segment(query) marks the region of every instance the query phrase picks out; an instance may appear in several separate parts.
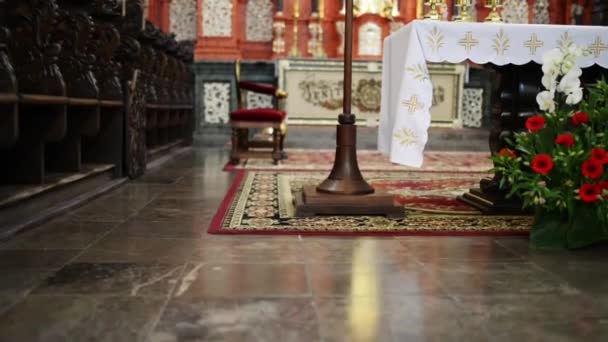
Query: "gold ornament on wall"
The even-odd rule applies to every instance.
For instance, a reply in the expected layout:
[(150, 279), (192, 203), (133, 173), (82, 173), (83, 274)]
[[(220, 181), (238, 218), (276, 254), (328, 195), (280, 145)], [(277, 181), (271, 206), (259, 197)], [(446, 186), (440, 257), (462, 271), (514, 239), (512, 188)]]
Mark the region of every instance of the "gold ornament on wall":
[(323, 26), (324, 12), (325, 7), (324, 4), (324, 0), (319, 0), (318, 9), (319, 13), (318, 14), (319, 20), (317, 30), (317, 41), (316, 48), (313, 54), (314, 57), (321, 58), (326, 58), (327, 55), (324, 49), (324, 36), (323, 29), (322, 24)]
[(443, 0), (428, 0), (430, 1), (424, 3), (429, 6), (429, 11), (424, 17), (424, 19), (429, 20), (435, 20), (439, 21), (443, 19), (439, 11), (443, 6)]
[(453, 21), (462, 22), (471, 22), (475, 21), (469, 14), (469, 10), (472, 4), (472, 0), (456, 0), (456, 4), (455, 5), (458, 9), (457, 15), (453, 16)]
[(284, 37), (285, 27), (285, 23), (282, 21), (278, 21), (273, 24), (274, 38), (272, 45), (272, 49), (273, 53), (278, 54), (283, 54), (285, 51), (285, 42)]
[(490, 12), (486, 18), (485, 19), (486, 22), (493, 23), (502, 23), (503, 21), (498, 11), (499, 8), (502, 8), (502, 0), (486, 0), (486, 4), (485, 6), (486, 8), (490, 8)]
[(295, 0), (294, 2), (293, 13), (293, 37), (292, 46), (289, 52), (289, 56), (292, 57), (300, 57), (301, 53), (298, 47), (298, 30), (299, 8), (299, 0)]

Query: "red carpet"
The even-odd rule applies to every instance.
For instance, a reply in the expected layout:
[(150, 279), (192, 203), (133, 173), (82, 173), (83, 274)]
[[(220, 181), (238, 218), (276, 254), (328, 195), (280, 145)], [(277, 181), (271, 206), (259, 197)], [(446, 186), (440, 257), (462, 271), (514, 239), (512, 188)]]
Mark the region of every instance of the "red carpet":
[[(377, 151), (367, 150), (359, 150), (358, 155), (359, 166), (362, 171), (377, 171), (381, 172), (406, 171), (443, 172), (486, 172), (492, 168), (492, 164), (489, 158), (489, 152), (466, 152), (456, 151), (452, 152), (440, 151), (425, 151), (425, 160), (421, 169), (411, 168), (391, 163), (388, 158)], [(236, 165), (226, 164), (223, 170), (228, 171), (244, 170), (253, 171), (328, 171), (332, 169), (335, 154), (333, 150), (317, 150), (287, 149), (288, 159), (282, 161), (277, 165), (273, 165), (271, 159), (245, 159)]]
[(235, 180), (219, 208), (209, 229), (209, 233), (218, 234), (265, 234), (340, 235), (517, 235), (528, 234), (532, 221), (532, 216), (486, 216), (459, 202), (454, 198), (479, 182), (480, 175), (475, 173), (403, 172), (365, 173), (366, 177), (374, 187), (384, 190), (396, 195), (399, 203), (403, 204), (407, 216), (403, 219), (392, 219), (381, 217), (359, 216), (329, 216), (310, 218), (294, 218), (293, 194), (298, 191), (306, 184), (316, 184), (325, 177), (327, 173), (313, 173), (281, 174), (265, 172), (241, 172), (236, 175)]

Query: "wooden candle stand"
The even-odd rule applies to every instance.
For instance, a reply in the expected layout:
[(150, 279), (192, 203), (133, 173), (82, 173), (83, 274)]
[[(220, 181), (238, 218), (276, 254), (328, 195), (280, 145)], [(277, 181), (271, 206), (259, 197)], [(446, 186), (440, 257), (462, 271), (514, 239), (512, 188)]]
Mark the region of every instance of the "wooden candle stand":
[(339, 117), (337, 129), (336, 153), (333, 167), (329, 177), (316, 187), (310, 186), (304, 187), (303, 191), (296, 195), (296, 216), (305, 217), (319, 215), (382, 215), (390, 217), (404, 217), (404, 208), (398, 205), (392, 195), (375, 192), (374, 188), (366, 182), (361, 173), (358, 165), (356, 151), (356, 134), (355, 115), (351, 114), (352, 82), (352, 41), (353, 19), (353, 0), (346, 0), (346, 9), (344, 64), (344, 88), (343, 113)]

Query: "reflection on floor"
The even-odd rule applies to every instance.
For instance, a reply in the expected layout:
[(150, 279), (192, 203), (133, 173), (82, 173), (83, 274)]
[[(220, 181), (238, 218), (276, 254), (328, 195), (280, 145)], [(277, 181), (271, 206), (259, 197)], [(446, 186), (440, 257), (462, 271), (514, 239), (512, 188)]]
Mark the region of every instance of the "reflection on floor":
[(530, 251), (525, 238), (486, 238), (414, 237), (382, 238), (329, 238), (286, 236), (212, 236), (204, 233), (233, 176), (221, 170), (228, 153), (219, 150), (198, 150), (73, 212), (0, 244), (0, 341), (396, 341), (601, 341), (608, 335), (608, 248), (602, 246), (582, 251), (554, 253)]

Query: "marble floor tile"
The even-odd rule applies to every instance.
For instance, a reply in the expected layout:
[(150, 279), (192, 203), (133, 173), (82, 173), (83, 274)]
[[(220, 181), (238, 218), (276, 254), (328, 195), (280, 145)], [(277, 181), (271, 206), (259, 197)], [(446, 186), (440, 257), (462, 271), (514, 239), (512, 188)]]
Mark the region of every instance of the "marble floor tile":
[(608, 244), (574, 251), (545, 252), (530, 249), (527, 237), (311, 237), (292, 235), (214, 235), (205, 233), (236, 173), (220, 171), (229, 157), (226, 149), (195, 149), (151, 172), (144, 178), (121, 187), (64, 216), (0, 244), (0, 342), (43, 341), (150, 341), (156, 342), (195, 341), (325, 341), (442, 341), (605, 341), (608, 334)]
[(579, 294), (580, 290), (568, 282), (544, 270), (537, 265), (527, 262), (510, 262), (472, 261), (465, 263), (448, 260), (443, 262), (423, 263), (427, 271), (440, 282), (443, 290), (450, 295), (465, 294), (540, 294), (544, 293), (563, 294)]
[(181, 219), (158, 221), (140, 220), (137, 216), (132, 219), (117, 226), (112, 232), (110, 236), (157, 238), (193, 239), (200, 239), (205, 233), (209, 222), (212, 218), (204, 219), (195, 218), (193, 219)]
[(483, 327), (488, 335), (492, 337), (492, 341), (506, 342), (515, 341), (530, 341), (563, 342), (578, 341), (601, 342), (605, 341), (608, 334), (608, 323), (604, 321), (590, 320), (575, 321), (568, 323), (556, 323), (543, 320), (538, 321), (523, 322), (515, 327), (501, 325), (493, 322), (489, 322)]
[(119, 188), (113, 190), (106, 196), (113, 196), (125, 198), (139, 198), (144, 199), (151, 200), (159, 196), (164, 190), (170, 189), (170, 185), (148, 184), (130, 182)]
[(202, 263), (197, 264), (191, 264), (187, 266), (173, 296), (175, 298), (218, 298), (301, 297), (310, 295), (304, 264), (254, 264)]
[(526, 322), (540, 322), (567, 323), (575, 321), (595, 320), (608, 319), (608, 297), (602, 297), (579, 294), (575, 295), (562, 295), (557, 298), (555, 294), (492, 294), (482, 295), (456, 295), (452, 297), (459, 309), (465, 311), (479, 321), (479, 325), (485, 325), (491, 322), (515, 329), (519, 326), (526, 325)]
[(9, 309), (20, 301), (25, 298), (25, 293), (11, 293), (9, 294), (0, 294), (0, 321), (2, 316), (1, 316), (4, 312), (9, 310)]
[(179, 278), (183, 269), (183, 265), (145, 265), (129, 263), (71, 263), (49, 277), (36, 289), (32, 293), (37, 295), (41, 294), (48, 295), (112, 295), (135, 296), (155, 296), (165, 298), (170, 292)]
[(120, 223), (125, 221), (136, 214), (137, 210), (127, 207), (116, 209), (110, 209), (106, 211), (102, 205), (98, 207), (87, 207), (75, 210), (68, 213), (69, 217), (69, 220), (88, 221), (99, 221)]
[(71, 250), (69, 249), (81, 250), (85, 248), (115, 227), (116, 224), (112, 222), (95, 222), (73, 221), (52, 221), (41, 226), (16, 236), (9, 241), (0, 244), (0, 249), (61, 250)]
[(301, 252), (303, 257), (306, 262), (317, 263), (353, 263), (355, 260), (363, 258), (377, 262), (390, 263), (395, 263), (409, 258), (405, 248), (396, 240), (392, 238), (330, 238), (302, 237)]
[(310, 284), (314, 296), (319, 297), (368, 296), (376, 296), (382, 293), (389, 294), (442, 294), (443, 290), (439, 281), (428, 274), (420, 264), (408, 262), (396, 264), (376, 264), (373, 260), (348, 264), (307, 264)]
[(188, 199), (172, 198), (160, 197), (162, 198), (157, 198), (147, 204), (147, 207), (158, 208), (175, 208), (187, 210), (195, 210), (203, 208), (208, 205), (209, 201), (205, 199), (200, 199), (198, 200)]
[(571, 258), (560, 263), (554, 262), (548, 262), (546, 259), (542, 262), (538, 262), (538, 260), (532, 259), (545, 270), (578, 288), (589, 293), (597, 294), (608, 295), (608, 270), (606, 267), (608, 260), (603, 260), (599, 259), (594, 261), (590, 261), (586, 259), (578, 260)]
[(183, 171), (176, 169), (165, 169), (161, 170), (156, 170), (146, 174), (138, 179), (134, 180), (134, 183), (141, 184), (141, 183), (148, 184), (172, 184), (180, 180), (183, 176)]
[(116, 262), (153, 263), (174, 264), (182, 264), (188, 261), (193, 254), (198, 244), (198, 240), (188, 239), (172, 239), (145, 237), (123, 236), (116, 233), (109, 235), (98, 241), (82, 253), (76, 260), (79, 262), (91, 262), (95, 263)]
[(30, 291), (43, 282), (46, 278), (52, 274), (52, 270), (44, 269), (30, 269), (16, 268), (14, 269), (4, 269), (0, 270), (0, 313), (1, 313), (7, 310), (13, 305), (23, 299)]
[(109, 196), (101, 198), (98, 200), (88, 204), (81, 208), (83, 211), (87, 209), (90, 210), (102, 208), (111, 212), (120, 212), (123, 210), (128, 209), (132, 211), (136, 211), (141, 209), (151, 202), (155, 198), (150, 198), (146, 196), (138, 197), (126, 197), (118, 195), (115, 196), (110, 193)]
[(216, 206), (211, 205), (209, 206), (193, 209), (174, 207), (148, 207), (144, 208), (135, 215), (133, 215), (133, 219), (147, 221), (163, 221), (186, 220), (196, 220), (200, 221), (212, 217), (216, 210)]
[(68, 214), (71, 220), (98, 221), (103, 221), (120, 222), (125, 221), (147, 205), (153, 198), (141, 197), (132, 197), (112, 196), (111, 196), (101, 198), (82, 207), (71, 211)]
[(41, 268), (50, 269), (59, 268), (66, 264), (77, 255), (81, 252), (77, 250), (27, 250), (0, 250), (0, 273), (3, 269), (36, 268)]
[(521, 257), (515, 253), (495, 242), (493, 238), (487, 237), (424, 237), (416, 237), (404, 238), (402, 237), (397, 239), (411, 257), (414, 257), (422, 262), (443, 259), (466, 261), (487, 260), (521, 260)]
[(164, 303), (164, 298), (146, 297), (88, 296), (30, 296), (0, 316), (0, 341), (47, 341), (51, 342), (80, 341), (136, 342), (143, 341), (148, 332), (152, 327)]
[(280, 263), (303, 263), (305, 258), (300, 249), (301, 242), (294, 239), (269, 239), (260, 238), (256, 239), (226, 239), (203, 241), (196, 249), (191, 262), (209, 262), (232, 263), (265, 263), (269, 264)]
[(293, 341), (311, 342), (320, 340), (317, 320), (315, 311), (309, 299), (250, 299), (246, 300), (226, 299), (173, 299), (168, 304), (154, 332), (149, 338), (150, 342), (171, 341)]
[(324, 341), (422, 341), (429, 340), (433, 341), (448, 340), (450, 336), (455, 336), (460, 328), (458, 317), (460, 313), (454, 303), (450, 298), (442, 296), (393, 296), (380, 294), (374, 297), (353, 295), (349, 297), (316, 299), (314, 304), (318, 314), (321, 332)]

